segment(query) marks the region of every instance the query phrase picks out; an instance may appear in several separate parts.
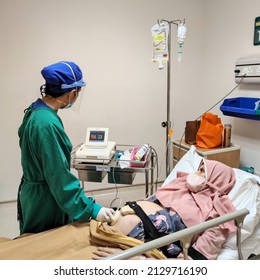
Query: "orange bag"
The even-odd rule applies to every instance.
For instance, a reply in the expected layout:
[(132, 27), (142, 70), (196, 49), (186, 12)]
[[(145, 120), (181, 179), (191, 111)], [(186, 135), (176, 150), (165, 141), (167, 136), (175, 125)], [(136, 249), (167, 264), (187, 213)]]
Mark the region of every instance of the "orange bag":
[(221, 120), (218, 116), (213, 114), (209, 112), (208, 112), (202, 115), (200, 126), (196, 136), (196, 143), (198, 147), (202, 148), (206, 148), (208, 149), (217, 147), (221, 145), (222, 143), (222, 138), (223, 126), (221, 122)]

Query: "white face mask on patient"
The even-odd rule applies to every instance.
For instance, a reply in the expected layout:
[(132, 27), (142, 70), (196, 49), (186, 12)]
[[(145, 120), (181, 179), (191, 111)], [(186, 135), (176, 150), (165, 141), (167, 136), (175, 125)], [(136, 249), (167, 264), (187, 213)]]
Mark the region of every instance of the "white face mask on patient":
[(204, 189), (206, 185), (206, 181), (207, 181), (205, 176), (200, 174), (192, 173), (188, 175), (186, 179), (186, 183), (187, 187), (191, 192), (195, 192), (196, 193), (203, 190)]
[(206, 160), (202, 159), (197, 171), (194, 173), (189, 174), (186, 179), (186, 185), (188, 189), (192, 192), (196, 193), (205, 189), (206, 188), (207, 178), (207, 171), (205, 161)]

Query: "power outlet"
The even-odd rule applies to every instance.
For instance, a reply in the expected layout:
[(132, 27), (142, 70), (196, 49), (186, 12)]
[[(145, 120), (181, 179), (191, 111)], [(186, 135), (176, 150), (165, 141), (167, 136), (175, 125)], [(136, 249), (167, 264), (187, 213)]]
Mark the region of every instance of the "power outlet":
[(235, 67), (235, 80), (238, 84), (242, 81), (244, 83), (260, 83), (260, 55), (250, 55), (252, 56), (242, 57), (237, 60)]
[(248, 75), (247, 76), (252, 74), (253, 73), (253, 69), (250, 67), (246, 67), (242, 69), (242, 73), (240, 74), (244, 75)]

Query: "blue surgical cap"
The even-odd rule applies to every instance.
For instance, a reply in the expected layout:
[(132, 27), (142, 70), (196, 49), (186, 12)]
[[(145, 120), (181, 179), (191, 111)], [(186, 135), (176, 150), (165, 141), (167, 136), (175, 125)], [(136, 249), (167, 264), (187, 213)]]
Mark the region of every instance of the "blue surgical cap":
[(64, 93), (72, 90), (72, 89), (81, 87), (86, 85), (84, 81), (83, 82), (83, 77), (82, 72), (78, 65), (73, 62), (66, 61), (62, 61), (45, 67), (42, 69), (41, 73), (46, 82), (46, 86), (48, 93), (56, 97), (60, 96)]

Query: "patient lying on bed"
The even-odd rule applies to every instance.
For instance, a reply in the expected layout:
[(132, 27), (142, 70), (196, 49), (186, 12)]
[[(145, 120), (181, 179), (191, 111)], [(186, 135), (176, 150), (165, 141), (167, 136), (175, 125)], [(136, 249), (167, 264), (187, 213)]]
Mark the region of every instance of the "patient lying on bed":
[[(176, 179), (160, 189), (146, 201), (138, 201), (138, 203), (147, 214), (159, 233), (162, 235), (169, 234), (206, 221), (234, 211), (236, 210), (227, 195), (232, 188), (235, 182), (235, 175), (233, 169), (221, 163), (214, 161), (205, 160), (200, 166), (198, 171), (194, 174), (179, 173)], [(195, 236), (193, 240), (193, 245), (189, 251), (190, 257), (194, 259), (215, 259), (220, 251), (222, 246), (230, 232), (234, 232), (236, 229), (233, 220), (224, 224), (206, 231), (199, 236)], [(117, 225), (124, 229), (125, 234), (134, 238), (145, 241), (145, 229), (139, 218), (135, 214), (132, 218), (128, 216), (120, 217)], [(166, 256), (176, 258), (182, 251), (179, 243), (169, 244), (163, 252)], [(97, 258), (107, 255), (108, 249), (99, 248), (93, 258)]]
[[(197, 175), (179, 172), (177, 178), (161, 188), (146, 200), (138, 201), (138, 203), (161, 235), (169, 234), (219, 216), (235, 211), (235, 209), (227, 195), (234, 185), (235, 177), (233, 169), (221, 163), (214, 161), (205, 160)], [(41, 233), (18, 238), (14, 240), (2, 239), (0, 245), (0, 259), (99, 259), (112, 253), (116, 250), (124, 250), (142, 243), (146, 238), (145, 231), (141, 219), (135, 214), (127, 214), (120, 211), (116, 221), (110, 225), (103, 223), (99, 223), (93, 220), (88, 223), (79, 222)], [(207, 230), (200, 235), (194, 237), (192, 248), (192, 259), (215, 259), (219, 252), (229, 233), (237, 230), (233, 222), (228, 222), (217, 227)], [(167, 245), (166, 253), (156, 249), (146, 253), (144, 257), (159, 259), (170, 257), (176, 258), (181, 252), (181, 245), (177, 243)]]

